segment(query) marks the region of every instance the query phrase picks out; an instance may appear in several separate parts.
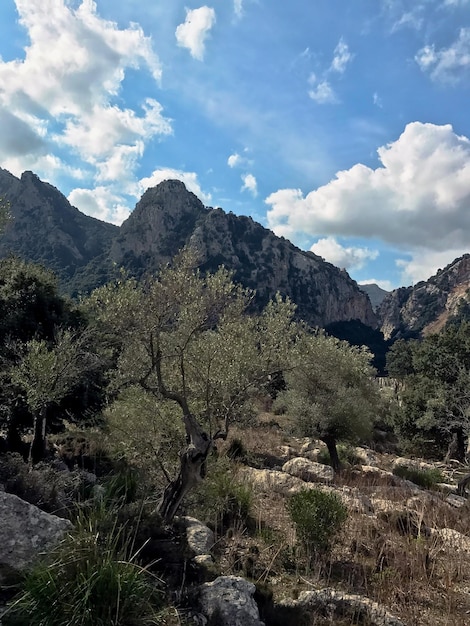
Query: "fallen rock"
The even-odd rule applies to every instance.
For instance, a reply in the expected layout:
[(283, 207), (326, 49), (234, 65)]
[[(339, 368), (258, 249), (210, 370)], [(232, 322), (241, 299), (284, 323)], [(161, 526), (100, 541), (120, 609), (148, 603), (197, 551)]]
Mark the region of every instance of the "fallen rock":
[(73, 526), (70, 521), (45, 512), (12, 494), (0, 492), (0, 581), (7, 579), (13, 573), (21, 573), (30, 568), (39, 557), (48, 552), (63, 539), (67, 532), (71, 531)]
[(232, 576), (220, 576), (214, 581), (201, 585), (200, 590), (199, 601), (202, 613), (208, 618), (210, 622), (219, 626), (264, 626), (264, 623), (260, 621), (258, 608), (253, 598), (256, 588), (254, 584), (240, 577)]
[(250, 467), (241, 467), (238, 474), (240, 479), (250, 484), (256, 490), (262, 492), (274, 492), (286, 495), (291, 495), (305, 489), (314, 488), (314, 485), (310, 484), (283, 471), (263, 469), (257, 469)]
[(188, 517), (182, 517), (181, 521), (186, 531), (186, 537), (188, 546), (196, 556), (201, 555), (209, 555), (210, 552), (214, 544), (215, 540), (213, 531), (196, 518)]
[(334, 476), (334, 471), (332, 467), (315, 462), (302, 457), (297, 457), (291, 459), (284, 464), (282, 468), (282, 471), (302, 480), (308, 482), (329, 482), (333, 480)]
[(282, 608), (303, 609), (310, 613), (317, 611), (332, 620), (339, 617), (349, 617), (355, 621), (366, 621), (371, 626), (405, 626), (403, 621), (389, 613), (383, 606), (362, 596), (343, 593), (330, 588), (302, 592), (297, 600), (285, 600), (276, 604)]

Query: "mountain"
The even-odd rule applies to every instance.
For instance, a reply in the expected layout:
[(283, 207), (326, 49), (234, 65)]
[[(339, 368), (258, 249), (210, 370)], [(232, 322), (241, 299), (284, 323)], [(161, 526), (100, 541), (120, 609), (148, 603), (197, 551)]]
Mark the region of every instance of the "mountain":
[(207, 207), (179, 181), (168, 180), (146, 191), (130, 216), (119, 228), (84, 215), (70, 204), (56, 188), (40, 181), (32, 172), (25, 172), (20, 179), (0, 169), (0, 195), (9, 201), (14, 219), (0, 240), (0, 257), (13, 252), (26, 259), (42, 263), (57, 272), (64, 287), (72, 294), (87, 291), (113, 277), (117, 268), (124, 267), (132, 275), (140, 277), (167, 263), (182, 246), (189, 244), (195, 246), (199, 252), (203, 269), (214, 271), (221, 264), (234, 271), (235, 280), (257, 291), (257, 304), (260, 308), (279, 291), (283, 296), (288, 296), (297, 304), (299, 316), (310, 324), (324, 327), (331, 323), (357, 321), (369, 327), (377, 328), (377, 321), (367, 296), (346, 273), (311, 252), (304, 252), (282, 237), (278, 237), (250, 218)]
[(8, 201), (13, 219), (0, 239), (0, 258), (12, 253), (27, 260), (43, 264), (55, 272), (64, 286), (68, 285), (80, 269), (101, 256), (106, 256), (112, 241), (119, 231), (118, 227), (87, 216), (71, 205), (62, 193), (50, 184), (43, 182), (32, 172), (24, 172), (19, 180), (4, 169), (0, 169), (0, 197)]
[(389, 292), (381, 288), (375, 283), (371, 283), (367, 284), (362, 284), (359, 286), (361, 290), (365, 292), (369, 296), (373, 309), (376, 310), (380, 305)]
[(384, 298), (377, 312), (382, 331), (386, 339), (417, 337), (438, 331), (453, 317), (460, 315), (463, 307), (467, 307), (470, 300), (470, 254), (466, 254), (455, 260), (428, 280), (420, 282), (412, 287), (403, 287), (392, 291)]

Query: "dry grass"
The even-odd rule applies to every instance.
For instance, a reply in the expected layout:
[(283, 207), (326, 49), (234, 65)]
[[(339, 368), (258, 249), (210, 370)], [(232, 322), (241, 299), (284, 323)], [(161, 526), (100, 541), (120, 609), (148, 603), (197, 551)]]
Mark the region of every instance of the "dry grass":
[[(470, 623), (470, 503), (458, 509), (445, 502), (443, 494), (413, 490), (390, 476), (368, 475), (353, 469), (334, 479), (334, 485), (370, 499), (375, 510), (373, 514), (351, 512), (345, 529), (328, 558), (310, 562), (296, 543), (295, 532), (285, 506), (285, 499), (278, 493), (257, 494), (254, 503), (250, 529), (240, 529), (221, 538), (218, 548), (222, 574), (236, 573), (249, 577), (259, 584), (268, 585), (276, 598), (287, 597), (296, 598), (301, 591), (330, 586), (343, 591), (363, 595), (384, 605), (390, 612), (403, 619), (407, 626), (464, 626)], [(267, 468), (279, 467), (286, 460), (281, 449), (285, 445), (299, 446), (299, 442), (288, 438), (276, 424), (277, 416), (264, 413), (258, 426), (233, 432), (231, 436), (240, 440), (246, 451), (245, 462)], [(307, 626), (315, 624), (351, 624), (356, 622), (326, 621), (318, 616), (312, 616)], [(377, 454), (381, 468), (389, 468), (393, 456)], [(443, 528), (451, 529), (446, 535), (439, 532)]]

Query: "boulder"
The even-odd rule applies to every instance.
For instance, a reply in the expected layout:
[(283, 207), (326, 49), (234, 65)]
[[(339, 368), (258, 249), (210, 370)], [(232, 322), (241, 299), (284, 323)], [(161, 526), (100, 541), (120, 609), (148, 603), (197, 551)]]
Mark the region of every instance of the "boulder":
[(299, 611), (305, 610), (309, 615), (316, 611), (332, 620), (343, 616), (353, 619), (355, 624), (365, 621), (371, 626), (404, 626), (404, 622), (391, 614), (381, 605), (363, 596), (343, 593), (330, 588), (326, 588), (321, 590), (305, 591), (300, 594), (297, 600), (288, 599), (276, 604), (283, 609), (290, 608)]
[(190, 517), (182, 517), (181, 520), (186, 531), (186, 536), (188, 547), (191, 549), (195, 556), (202, 555), (208, 555), (213, 547), (215, 540), (213, 531), (197, 519)]
[(285, 472), (276, 470), (261, 469), (257, 469), (250, 467), (241, 467), (238, 474), (240, 479), (250, 484), (257, 492), (275, 492), (284, 495), (292, 495), (304, 489), (309, 489), (314, 488), (314, 485), (308, 483)]
[(258, 608), (253, 598), (256, 588), (254, 584), (240, 577), (232, 576), (220, 576), (212, 582), (201, 585), (200, 590), (199, 601), (202, 613), (208, 618), (210, 623), (219, 626), (265, 626), (260, 620)]
[(443, 528), (441, 529), (431, 529), (431, 535), (439, 537), (442, 541), (444, 547), (448, 549), (451, 554), (455, 555), (464, 552), (468, 555), (470, 554), (470, 537), (467, 536), (451, 528)]
[(295, 457), (285, 463), (282, 468), (283, 471), (306, 482), (330, 482), (334, 477), (334, 471), (332, 467), (312, 461), (302, 457)]
[(454, 494), (449, 494), (445, 499), (446, 502), (452, 506), (456, 508), (460, 508), (466, 506), (469, 501), (467, 498)]
[(71, 531), (73, 527), (70, 521), (45, 512), (12, 494), (0, 492), (0, 581), (4, 580), (12, 573), (20, 573), (30, 568), (39, 557), (49, 551), (63, 539), (67, 532)]

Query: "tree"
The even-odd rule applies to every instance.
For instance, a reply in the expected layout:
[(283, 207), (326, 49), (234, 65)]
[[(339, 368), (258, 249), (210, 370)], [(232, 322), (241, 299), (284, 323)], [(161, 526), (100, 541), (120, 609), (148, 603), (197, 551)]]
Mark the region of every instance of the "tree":
[(466, 441), (470, 435), (470, 323), (464, 321), (460, 325), (452, 323), (438, 334), (430, 335), (421, 341), (396, 342), (388, 358), (389, 372), (404, 381), (404, 388), (401, 397), (401, 407), (396, 417), (396, 424), (402, 437), (408, 441), (432, 444), (443, 454), (447, 449), (446, 458), (452, 457), (464, 462), (466, 454)]
[(27, 405), (34, 417), (33, 434), (29, 457), (31, 462), (38, 462), (44, 457), (45, 449), (47, 418), (50, 407), (58, 404), (73, 388), (79, 384), (84, 373), (96, 368), (98, 363), (96, 356), (89, 350), (85, 334), (76, 334), (69, 330), (59, 330), (52, 345), (44, 340), (33, 339), (22, 346), (23, 354), (21, 360), (11, 371), (11, 379), (25, 395)]
[(126, 278), (91, 293), (88, 306), (97, 322), (111, 329), (120, 338), (113, 344), (120, 349), (111, 390), (116, 393), (130, 386), (138, 386), (158, 400), (172, 403), (179, 413), (186, 434), (186, 446), (180, 455), (178, 476), (170, 481), (164, 491), (159, 508), (164, 519), (171, 521), (184, 497), (205, 475), (207, 457), (218, 439), (226, 439), (231, 421), (243, 419), (246, 405), (255, 390), (267, 383), (271, 375), (283, 368), (296, 331), (293, 320), (294, 306), (280, 298), (269, 304), (260, 316), (250, 316), (246, 312), (253, 296), (251, 292), (233, 283), (231, 273), (222, 267), (213, 275), (205, 275), (197, 270), (197, 257), (191, 250), (184, 250), (170, 266), (142, 285)]
[(367, 436), (370, 432), (380, 402), (377, 388), (373, 380), (374, 371), (370, 364), (371, 354), (364, 348), (353, 347), (346, 342), (320, 334), (313, 334), (306, 332), (296, 348), (295, 364), (285, 372), (287, 389), (280, 394), (276, 402), (280, 406), (285, 408), (295, 421), (295, 429), (300, 435), (318, 437), (327, 445), (333, 468), (338, 471), (341, 466), (336, 445), (338, 441), (354, 441)]

